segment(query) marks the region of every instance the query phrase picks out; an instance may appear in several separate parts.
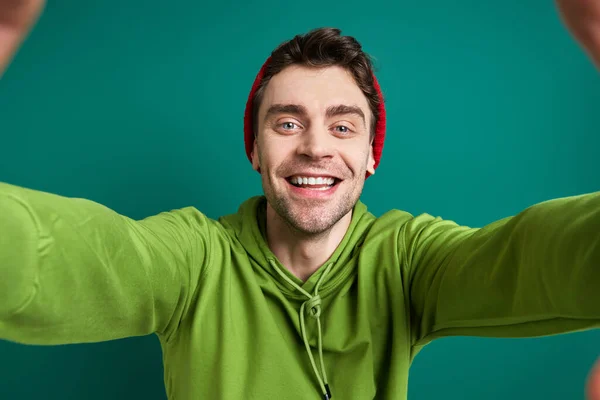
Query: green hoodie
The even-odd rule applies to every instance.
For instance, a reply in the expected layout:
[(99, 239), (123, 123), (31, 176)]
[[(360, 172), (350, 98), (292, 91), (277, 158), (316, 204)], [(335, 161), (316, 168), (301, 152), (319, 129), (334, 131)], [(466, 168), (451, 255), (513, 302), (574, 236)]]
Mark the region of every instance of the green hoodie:
[(27, 344), (51, 344), (94, 342), (157, 333), (163, 350), (166, 390), (170, 399), (320, 399), (327, 382), (335, 399), (406, 399), (409, 366), (420, 348), (435, 338), (452, 335), (515, 337), (547, 335), (600, 327), (600, 193), (557, 199), (535, 205), (518, 214), (477, 230), (427, 215), (413, 216), (395, 209), (376, 219), (360, 201), (353, 210), (352, 222), (341, 244), (327, 262), (304, 283), (283, 268), (264, 241), (265, 199), (259, 196), (243, 203), (237, 213), (214, 221), (193, 208), (172, 210), (136, 222), (89, 200), (68, 198), (0, 183), (0, 338)]

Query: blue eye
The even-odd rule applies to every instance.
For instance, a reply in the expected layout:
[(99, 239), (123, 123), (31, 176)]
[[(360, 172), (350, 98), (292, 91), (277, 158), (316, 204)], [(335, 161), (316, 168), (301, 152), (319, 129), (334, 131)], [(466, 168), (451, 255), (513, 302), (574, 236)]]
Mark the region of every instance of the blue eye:
[(336, 126), (335, 129), (340, 133), (348, 133), (350, 131), (348, 127), (341, 125), (340, 126)]
[(288, 130), (293, 130), (296, 126), (296, 124), (292, 122), (286, 122), (282, 124), (283, 129)]

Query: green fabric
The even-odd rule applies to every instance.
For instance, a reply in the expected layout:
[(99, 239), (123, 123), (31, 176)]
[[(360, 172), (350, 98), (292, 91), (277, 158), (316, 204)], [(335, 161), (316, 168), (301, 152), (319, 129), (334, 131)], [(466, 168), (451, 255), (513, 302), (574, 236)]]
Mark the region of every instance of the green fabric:
[[(255, 197), (242, 204), (238, 213), (214, 221), (193, 208), (172, 210), (136, 222), (92, 201), (68, 198), (0, 183), (0, 338), (27, 344), (50, 344), (93, 342), (157, 333), (164, 353), (166, 391), (171, 399), (299, 399), (322, 398), (320, 385), (303, 342), (299, 312), (308, 297), (296, 288), (319, 295), (323, 362), (334, 399), (406, 398), (409, 365), (420, 348), (435, 338), (452, 335), (472, 335), (494, 337), (531, 337), (600, 327), (600, 192), (544, 202), (480, 229), (464, 227), (426, 214), (415, 217), (395, 209), (376, 219), (361, 202), (355, 207), (352, 223), (343, 241), (325, 265), (330, 266), (327, 276), (323, 267), (303, 283), (283, 267), (268, 248), (264, 238), (264, 198)], [(306, 318), (306, 336), (312, 350), (319, 351), (317, 319)]]
[[(274, 268), (284, 280), (297, 290), (306, 296), (308, 300), (302, 303), (299, 311), (300, 325), (302, 338), (304, 343), (314, 372), (325, 399), (329, 399), (331, 395), (323, 359), (322, 342), (322, 328), (320, 320), (321, 310), (321, 299), (318, 292), (318, 288), (330, 271), (334, 263), (328, 263), (315, 286), (315, 290), (313, 295), (307, 292), (282, 272), (282, 270), (275, 265)], [(306, 330), (305, 317), (305, 312), (315, 319), (317, 324), (317, 335), (319, 359), (321, 371), (318, 370), (313, 357)]]

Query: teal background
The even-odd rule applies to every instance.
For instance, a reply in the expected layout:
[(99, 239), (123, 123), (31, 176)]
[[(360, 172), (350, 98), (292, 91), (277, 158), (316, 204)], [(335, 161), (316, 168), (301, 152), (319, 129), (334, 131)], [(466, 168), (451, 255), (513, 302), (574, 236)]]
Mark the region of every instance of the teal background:
[[(97, 201), (133, 218), (141, 218), (168, 209), (194, 205), (212, 218), (235, 211), (243, 200), (261, 192), (260, 180), (245, 158), (242, 140), (242, 118), (246, 97), (256, 72), (273, 47), (295, 35), (319, 26), (335, 26), (358, 38), (375, 59), (388, 107), (388, 136), (380, 169), (367, 183), (362, 199), (377, 216), (393, 207), (417, 213), (425, 212), (478, 227), (547, 199), (600, 190), (600, 75), (562, 26), (551, 1), (379, 1), (222, 1), (218, 2), (135, 0), (120, 2), (51, 1), (40, 21), (0, 83), (0, 181)], [(448, 338), (432, 343), (419, 354), (411, 371), (409, 399), (582, 399), (585, 376), (600, 352), (599, 330), (537, 339)], [(165, 399), (159, 342), (151, 336), (97, 344), (39, 347), (0, 342), (0, 399)]]

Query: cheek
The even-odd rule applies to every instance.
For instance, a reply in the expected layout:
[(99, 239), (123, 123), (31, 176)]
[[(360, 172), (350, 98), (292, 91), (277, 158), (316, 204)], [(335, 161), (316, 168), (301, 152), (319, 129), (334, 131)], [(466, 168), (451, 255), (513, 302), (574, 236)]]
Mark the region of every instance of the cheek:
[(363, 146), (354, 146), (346, 149), (346, 151), (342, 152), (343, 158), (348, 166), (350, 168), (354, 171), (361, 171), (366, 168), (369, 157), (370, 151), (370, 147), (366, 148)]
[(294, 148), (290, 143), (283, 140), (277, 140), (269, 139), (261, 142), (260, 150), (261, 162), (267, 169), (272, 169), (283, 163), (286, 159), (290, 157), (293, 152)]

